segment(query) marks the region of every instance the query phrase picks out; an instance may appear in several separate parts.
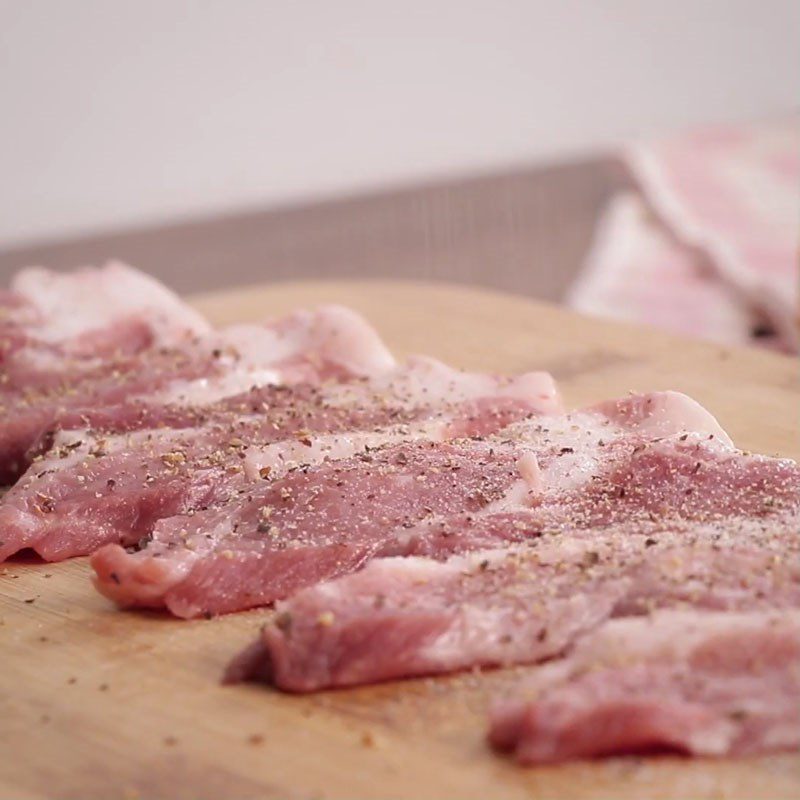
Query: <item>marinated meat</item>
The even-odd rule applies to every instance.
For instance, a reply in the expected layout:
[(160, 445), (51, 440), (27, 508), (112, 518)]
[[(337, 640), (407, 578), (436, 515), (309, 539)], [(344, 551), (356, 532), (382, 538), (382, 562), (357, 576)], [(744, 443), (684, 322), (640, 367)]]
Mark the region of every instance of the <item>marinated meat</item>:
[(13, 277), (10, 289), (0, 294), (0, 364), (11, 360), (34, 362), (38, 359), (68, 358), (76, 362), (104, 357), (123, 352), (130, 354), (153, 346), (176, 347), (196, 337), (210, 333), (211, 329), (206, 321), (165, 287), (145, 274), (119, 263), (113, 262), (101, 268), (84, 268), (68, 273), (58, 273), (39, 268), (24, 269)]
[[(486, 666), (535, 663), (564, 653), (575, 641), (610, 618), (647, 615), (658, 609), (746, 611), (800, 608), (800, 508), (760, 518), (734, 517), (708, 523), (667, 521), (625, 523), (601, 529), (534, 535), (522, 545), (453, 557), (443, 562), (417, 557), (375, 559), (360, 572), (311, 587), (278, 604), (273, 617), (254, 644), (229, 667), (227, 679), (265, 678), (283, 689), (301, 692)], [(531, 529), (523, 515), (489, 515), (484, 527)]]
[[(0, 522), (5, 532), (0, 558), (28, 546), (50, 561), (90, 552), (111, 541), (130, 546), (148, 534), (159, 519), (200, 511), (249, 495), (251, 483), (262, 484), (293, 467), (347, 455), (382, 443), (431, 437), (439, 439), (500, 426), (541, 409), (556, 409), (558, 402), (549, 376), (532, 374), (513, 381), (486, 378), (456, 371), (426, 358), (368, 379), (254, 388), (250, 392), (206, 406), (187, 407), (183, 412), (170, 405), (163, 409), (177, 414), (183, 428), (161, 427), (112, 436), (86, 430), (59, 434), (52, 449), (37, 459), (0, 505)], [(424, 376), (428, 381), (426, 394), (414, 389)], [(433, 371), (443, 383), (434, 393)]]
[[(163, 520), (154, 527), (152, 540), (138, 553), (128, 553), (121, 547), (103, 548), (93, 559), (98, 589), (122, 605), (164, 606), (179, 616), (223, 613), (272, 602), (305, 586), (356, 569), (372, 557), (428, 552), (437, 556), (524, 539), (541, 531), (543, 524), (594, 524), (586, 513), (584, 497), (593, 492), (608, 494), (605, 516), (611, 521), (618, 501), (620, 517), (643, 514), (643, 502), (635, 503), (635, 484), (630, 487), (632, 500), (623, 499), (632, 459), (639, 459), (647, 444), (664, 448), (656, 439), (691, 424), (703, 432), (674, 443), (663, 458), (646, 512), (664, 516), (670, 513), (699, 516), (706, 506), (701, 493), (692, 498), (683, 492), (683, 472), (700, 461), (715, 465), (725, 474), (737, 472), (726, 460), (731, 446), (715, 420), (689, 398), (672, 393), (630, 397), (570, 415), (531, 416), (490, 436), (441, 442), (431, 437), (415, 444), (390, 444), (348, 458), (312, 466), (295, 467), (273, 481), (252, 486), (241, 496), (208, 511)], [(476, 511), (535, 511), (537, 522), (531, 527), (489, 526), (473, 538), (469, 533)]]
[(580, 640), (568, 657), (538, 670), (531, 681), (518, 689), (516, 698), (501, 701), (492, 709), (489, 739), (496, 749), (511, 752), (520, 763), (536, 764), (607, 755), (670, 751), (703, 756), (744, 755), (800, 747), (800, 610), (786, 611), (759, 611), (744, 613), (716, 613), (689, 611), (662, 611), (649, 616), (612, 620)]
[(296, 313), (264, 326), (240, 325), (195, 339), (179, 348), (149, 348), (133, 354), (126, 353), (79, 361), (49, 354), (47, 364), (32, 367), (30, 358), (3, 365), (5, 391), (0, 391), (0, 483), (11, 483), (25, 470), (33, 455), (46, 449), (56, 429), (92, 428), (103, 435), (155, 427), (190, 427), (196, 423), (199, 406), (238, 396), (254, 387), (278, 383), (311, 382), (378, 375), (394, 367), (394, 361), (377, 335), (362, 318), (345, 309), (334, 306)]

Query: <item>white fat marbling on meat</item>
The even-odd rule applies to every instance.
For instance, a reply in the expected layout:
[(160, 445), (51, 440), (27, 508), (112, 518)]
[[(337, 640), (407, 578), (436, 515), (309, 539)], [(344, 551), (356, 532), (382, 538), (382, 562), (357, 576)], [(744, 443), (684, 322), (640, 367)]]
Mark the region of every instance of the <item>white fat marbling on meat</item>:
[(190, 406), (207, 405), (223, 399), (245, 393), (252, 388), (283, 383), (279, 371), (271, 369), (256, 369), (248, 370), (236, 368), (219, 375), (186, 381), (175, 381), (161, 391), (144, 395), (147, 400), (151, 402)]
[(541, 491), (543, 485), (541, 471), (535, 454), (531, 452), (527, 452), (520, 457), (516, 465), (525, 483), (530, 491), (536, 492)]
[[(385, 394), (392, 398), (393, 405), (406, 408), (423, 406), (450, 405), (488, 397), (505, 397), (523, 400), (535, 400), (553, 411), (559, 410), (559, 402), (552, 377), (545, 373), (530, 373), (510, 379), (455, 369), (435, 359), (421, 356), (411, 357), (404, 368), (388, 372), (371, 382), (370, 387), (376, 394)], [(331, 404), (345, 406), (358, 402), (362, 391), (361, 387), (342, 385), (330, 390), (328, 400)]]
[(241, 366), (288, 363), (299, 357), (313, 357), (316, 362), (332, 364), (355, 376), (369, 377), (387, 372), (395, 367), (395, 360), (376, 332), (364, 318), (349, 309), (334, 305), (298, 311), (285, 318), (267, 326), (232, 325), (220, 334), (223, 345), (237, 351)]
[(396, 367), (396, 361), (378, 334), (365, 319), (355, 312), (345, 307), (336, 305), (327, 305), (317, 310), (312, 332), (316, 339), (324, 343), (321, 351), (322, 359), (337, 364), (351, 374), (367, 377), (386, 373)]
[(55, 434), (51, 448), (45, 456), (38, 461), (36, 471), (40, 471), (51, 466), (57, 466), (59, 470), (66, 470), (96, 453), (108, 454), (139, 448), (150, 442), (181, 441), (181, 437), (187, 435), (185, 430), (167, 428), (156, 428), (103, 437), (88, 429), (59, 430)]
[(370, 431), (349, 431), (341, 433), (317, 435), (311, 436), (303, 442), (293, 439), (284, 440), (262, 447), (249, 447), (244, 463), (245, 474), (249, 480), (257, 480), (262, 469), (269, 466), (272, 479), (293, 467), (319, 464), (325, 461), (344, 459), (371, 448), (421, 440), (442, 441), (446, 430), (446, 423), (441, 420), (431, 420), (426, 422), (394, 426)]
[(478, 606), (467, 606), (460, 609), (453, 623), (431, 643), (419, 651), (420, 661), (446, 665), (458, 662), (463, 656), (464, 650), (474, 646), (484, 648), (487, 642), (495, 638), (498, 622), (496, 611)]
[(121, 263), (112, 262), (101, 268), (83, 268), (67, 273), (59, 273), (36, 267), (20, 270), (11, 281), (11, 290), (21, 295), (37, 309), (40, 319), (36, 327), (36, 337), (45, 342), (57, 342), (107, 327), (124, 318), (141, 318), (153, 331), (160, 346), (181, 343), (192, 335), (204, 334), (210, 331), (208, 323), (167, 288), (151, 277)]
[(665, 391), (632, 396), (626, 399), (598, 404), (593, 409), (630, 430), (635, 430), (642, 435), (652, 438), (663, 437), (688, 431), (700, 434), (712, 435), (725, 444), (732, 446), (730, 438), (713, 415), (695, 400), (682, 393), (673, 391)]

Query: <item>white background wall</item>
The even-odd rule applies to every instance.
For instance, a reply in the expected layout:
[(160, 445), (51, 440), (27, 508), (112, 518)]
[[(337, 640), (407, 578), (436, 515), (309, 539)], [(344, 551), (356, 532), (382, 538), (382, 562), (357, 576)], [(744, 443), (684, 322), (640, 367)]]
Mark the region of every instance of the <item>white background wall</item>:
[(563, 156), (608, 145), (621, 137), (646, 135), (698, 121), (749, 118), (795, 107), (800, 96), (799, 0), (285, 0), (0, 0), (0, 247), (33, 239), (259, 204), (284, 202), (428, 176), (486, 169), (519, 161)]

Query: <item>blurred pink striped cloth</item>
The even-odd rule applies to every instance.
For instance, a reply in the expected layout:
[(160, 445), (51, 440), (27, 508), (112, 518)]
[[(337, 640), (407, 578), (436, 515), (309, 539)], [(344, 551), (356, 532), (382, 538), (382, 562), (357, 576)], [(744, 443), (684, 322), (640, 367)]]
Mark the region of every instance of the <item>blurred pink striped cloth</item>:
[(800, 117), (755, 125), (719, 127), (694, 131), (683, 136), (627, 147), (623, 155), (639, 190), (614, 196), (600, 221), (588, 259), (567, 300), (573, 307), (586, 312), (648, 324), (726, 344), (761, 344), (790, 352), (798, 352), (798, 305), (800, 234)]

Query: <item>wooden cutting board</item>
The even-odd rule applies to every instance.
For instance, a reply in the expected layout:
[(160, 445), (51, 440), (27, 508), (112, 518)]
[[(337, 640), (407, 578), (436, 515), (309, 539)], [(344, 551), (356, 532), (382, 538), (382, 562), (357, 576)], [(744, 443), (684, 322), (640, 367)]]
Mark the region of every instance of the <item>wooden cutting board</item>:
[[(91, 589), (84, 558), (59, 565), (14, 561), (0, 568), (0, 797), (17, 799), (210, 798), (418, 798), (618, 798), (797, 798), (800, 794), (800, 764), (794, 754), (733, 762), (671, 758), (616, 760), (525, 770), (490, 752), (484, 742), (486, 702), (491, 695), (509, 685), (524, 669), (411, 681), (303, 697), (282, 695), (262, 686), (220, 687), (218, 681), (228, 659), (257, 633), (263, 610), (208, 621), (180, 622), (156, 614), (118, 612)], [(800, 457), (797, 425), (800, 394), (797, 365), (789, 359), (763, 352), (730, 350), (681, 340), (660, 333), (588, 319), (518, 298), (455, 286), (392, 283), (339, 282), (264, 286), (195, 298), (195, 305), (218, 323), (258, 319), (299, 306), (328, 301), (346, 303), (368, 316), (399, 355), (422, 351), (467, 368), (511, 372), (542, 368), (555, 374), (570, 407), (635, 390), (672, 388), (685, 391), (713, 410), (742, 448)]]

